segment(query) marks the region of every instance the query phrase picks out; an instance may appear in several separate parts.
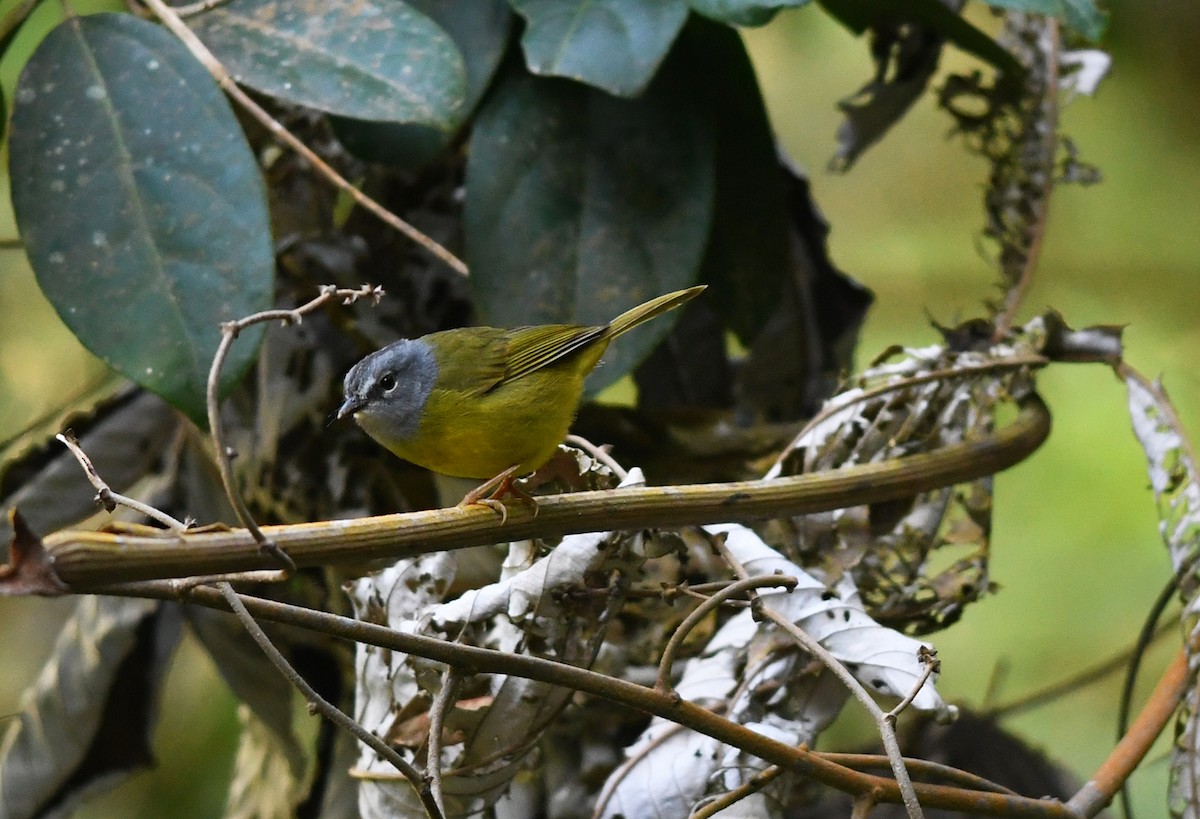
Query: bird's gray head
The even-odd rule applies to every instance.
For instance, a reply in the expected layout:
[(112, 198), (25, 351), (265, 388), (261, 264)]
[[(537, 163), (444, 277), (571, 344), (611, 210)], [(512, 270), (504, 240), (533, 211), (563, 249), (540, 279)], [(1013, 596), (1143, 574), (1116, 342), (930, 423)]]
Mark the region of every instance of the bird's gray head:
[(404, 338), (367, 356), (350, 369), (344, 380), (344, 400), (337, 413), (338, 420), (351, 414), (369, 435), (387, 446), (389, 441), (408, 439), (416, 433), (424, 406), (433, 387), (438, 370), (435, 354), (431, 345), (423, 339), (409, 340)]

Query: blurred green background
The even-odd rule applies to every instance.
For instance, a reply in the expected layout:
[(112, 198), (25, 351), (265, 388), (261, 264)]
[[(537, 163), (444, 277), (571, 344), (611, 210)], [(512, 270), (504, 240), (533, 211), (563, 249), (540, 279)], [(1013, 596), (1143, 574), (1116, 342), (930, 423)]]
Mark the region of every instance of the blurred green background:
[[(1200, 288), (1193, 282), (1200, 263), (1200, 107), (1196, 105), (1200, 8), (1161, 0), (1136, 3), (1115, 2), (1106, 47), (1115, 55), (1115, 68), (1095, 98), (1079, 98), (1064, 113), (1063, 128), (1105, 175), (1102, 186), (1057, 190), (1038, 276), (1026, 299), (1023, 319), (1053, 305), (1075, 326), (1097, 323), (1126, 324), (1127, 359), (1149, 375), (1162, 375), (1187, 424), (1200, 434), (1200, 385), (1195, 360), (1200, 350)], [(996, 697), (1004, 702), (1072, 674), (1130, 645), (1169, 572), (1140, 451), (1130, 432), (1121, 384), (1103, 367), (1062, 365), (1041, 375), (1041, 388), (1056, 418), (1052, 438), (1032, 459), (998, 478), (992, 576), (1003, 588), (934, 640), (943, 661), (942, 692), (952, 699), (979, 706), (999, 665), (1007, 668)], [(945, 323), (980, 314), (983, 300), (995, 296), (994, 274), (979, 252), (984, 165), (947, 137), (951, 122), (928, 99), (846, 176), (825, 172), (839, 119), (834, 102), (854, 92), (871, 74), (866, 47), (814, 8), (805, 8), (746, 34), (784, 148), (812, 177), (814, 193), (831, 226), (833, 260), (878, 295), (859, 350), (863, 361), (893, 343), (916, 345), (936, 341), (927, 316)], [(188, 644), (171, 672), (155, 749), (163, 766), (153, 775), (143, 775), (79, 813), (83, 816), (161, 816), (166, 803), (174, 816), (218, 816), (234, 744), (234, 704), (207, 661)], [(19, 250), (0, 250), (0, 440), (103, 374), (103, 367), (81, 351), (41, 296)], [(1006, 724), (1086, 777), (1113, 745), (1118, 678), (1010, 719)], [(0, 671), (0, 715), (15, 710), (20, 690), (36, 676), (71, 601), (0, 600), (5, 665)], [(1163, 815), (1167, 768), (1162, 741), (1133, 780), (1133, 796), (1142, 816)], [(1144, 695), (1178, 643), (1173, 640), (1152, 655), (1138, 696)], [(0, 239), (15, 238), (5, 195), (0, 214)], [(943, 69), (969, 64), (948, 53)]]

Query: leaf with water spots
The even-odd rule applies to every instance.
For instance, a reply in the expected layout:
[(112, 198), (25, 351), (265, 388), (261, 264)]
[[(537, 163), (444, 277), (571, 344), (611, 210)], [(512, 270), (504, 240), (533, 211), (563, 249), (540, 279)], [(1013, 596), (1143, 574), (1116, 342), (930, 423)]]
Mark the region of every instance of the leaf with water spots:
[[(65, 20), (45, 38), (26, 65), (16, 91), (12, 117), (10, 163), (14, 209), (21, 237), (41, 288), (80, 342), (117, 370), (203, 423), (206, 375), (219, 340), (219, 323), (270, 307), (274, 266), (264, 187), (254, 158), (227, 102), (212, 79), (175, 38), (159, 27), (126, 14), (105, 14)], [(228, 388), (253, 360), (260, 334), (249, 332), (234, 346), (221, 385)]]
[(289, 0), (227, 0), (189, 19), (189, 24), (239, 82), (279, 99), (362, 120), (423, 124), (445, 131), (455, 126), (464, 101), (466, 74), (463, 58), (450, 35), (425, 15), (401, 1), (333, 0), (317, 3), (300, 3)]

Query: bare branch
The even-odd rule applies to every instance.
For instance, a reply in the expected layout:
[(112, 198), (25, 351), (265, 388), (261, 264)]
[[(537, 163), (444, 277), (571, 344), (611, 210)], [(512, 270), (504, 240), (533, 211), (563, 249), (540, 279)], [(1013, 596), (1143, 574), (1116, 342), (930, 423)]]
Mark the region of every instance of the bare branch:
[[(811, 513), (903, 497), (992, 474), (1021, 460), (1040, 445), (1049, 431), (1050, 417), (1040, 400), (1032, 396), (1016, 419), (1001, 430), (933, 451), (875, 463), (772, 480), (582, 492), (538, 498), (537, 514), (523, 506), (514, 508), (505, 525), (487, 508), (452, 508), (348, 520), (266, 527), (264, 533), (283, 548), (299, 566), (400, 557), (524, 538), (557, 536), (580, 532), (711, 523)], [(70, 589), (81, 590), (119, 582), (273, 568), (279, 565), (260, 554), (257, 541), (245, 530), (180, 533), (168, 538), (88, 531), (63, 531), (44, 537), (45, 547), (54, 557), (54, 572)]]
[(707, 598), (689, 614), (675, 630), (664, 650), (659, 665), (654, 689), (667, 693), (672, 691), (670, 680), (671, 671), (677, 651), (693, 628), (711, 611), (725, 602), (731, 597), (755, 589), (765, 587), (781, 587), (791, 591), (797, 584), (797, 578), (778, 575), (764, 575), (766, 576), (749, 577), (734, 582)]
[(55, 435), (56, 439), (63, 443), (75, 457), (83, 469), (89, 481), (97, 491), (96, 499), (110, 514), (119, 504), (161, 523), (170, 529), (181, 532), (189, 528), (189, 524), (183, 522), (156, 508), (124, 495), (114, 492), (98, 473), (90, 459), (78, 444), (70, 431)]
[(441, 757), (443, 724), (447, 710), (453, 706), (462, 677), (454, 668), (449, 667), (442, 676), (441, 687), (430, 708), (426, 771), (433, 799), (444, 816), (446, 811), (442, 787)]
[(940, 671), (940, 662), (937, 658), (937, 651), (930, 646), (922, 645), (918, 650), (918, 656), (925, 665), (923, 672), (906, 697), (890, 711), (884, 717), (888, 722), (894, 728), (897, 717), (910, 705), (929, 679), (931, 675)]
[(741, 785), (704, 804), (702, 808), (693, 812), (688, 819), (709, 819), (739, 801), (763, 789), (782, 774), (785, 769), (777, 765), (773, 765), (757, 773)]
[(217, 583), (216, 588), (258, 646), (286, 679), (303, 694), (310, 706), (310, 711), (319, 714), (334, 724), (348, 731), (395, 767), (413, 787), (431, 819), (442, 819), (444, 814), (441, 808), (434, 800), (432, 794), (420, 772), (396, 752), (392, 747), (319, 695), (287, 661), (266, 635), (245, 606), (241, 598), (228, 583)]

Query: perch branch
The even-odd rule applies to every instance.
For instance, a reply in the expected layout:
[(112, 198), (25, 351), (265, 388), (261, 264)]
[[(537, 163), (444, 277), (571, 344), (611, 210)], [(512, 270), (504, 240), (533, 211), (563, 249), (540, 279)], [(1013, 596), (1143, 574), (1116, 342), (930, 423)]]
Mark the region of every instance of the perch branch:
[[(1039, 398), (1030, 397), (1015, 420), (998, 431), (930, 452), (842, 469), (769, 480), (687, 486), (643, 487), (539, 497), (536, 510), (515, 506), (503, 526), (490, 509), (479, 507), (451, 508), (351, 520), (264, 527), (264, 534), (286, 551), (299, 567), (389, 558), (394, 559), (431, 552), (533, 537), (554, 537), (570, 533), (740, 521), (817, 512), (897, 498), (990, 475), (1022, 460), (1042, 443), (1049, 431), (1050, 416)], [(257, 541), (245, 530), (147, 535), (65, 530), (43, 538), (53, 574), (72, 591), (85, 591), (102, 584), (272, 568), (278, 565), (259, 552)]]

